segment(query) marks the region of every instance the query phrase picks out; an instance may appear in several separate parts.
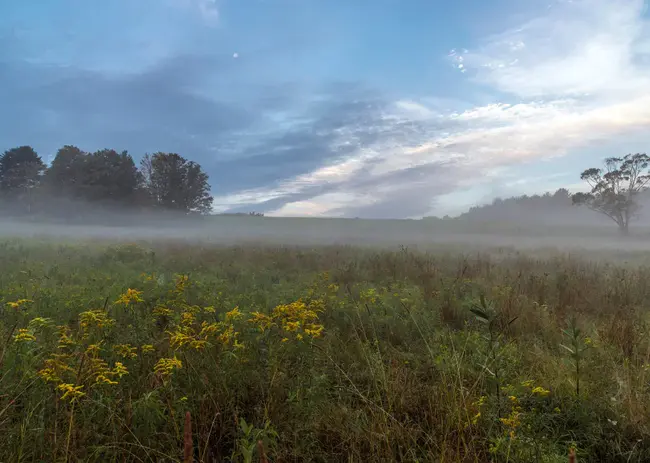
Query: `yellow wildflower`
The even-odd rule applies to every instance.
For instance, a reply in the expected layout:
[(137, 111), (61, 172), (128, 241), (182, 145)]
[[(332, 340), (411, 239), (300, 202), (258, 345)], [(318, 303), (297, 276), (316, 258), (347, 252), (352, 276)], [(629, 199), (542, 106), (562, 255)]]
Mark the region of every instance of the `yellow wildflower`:
[(95, 382), (98, 384), (102, 384), (115, 385), (119, 383), (110, 379), (106, 376), (102, 374), (97, 376)]
[(262, 332), (274, 325), (273, 320), (270, 316), (259, 312), (251, 312), (252, 318), (249, 319), (248, 322), (256, 324)]
[(15, 342), (29, 342), (36, 341), (36, 337), (27, 329), (19, 329), (17, 334), (14, 337)]
[(150, 344), (146, 344), (141, 346), (142, 353), (146, 353), (153, 352), (154, 350), (154, 346)]
[(114, 369), (113, 367), (112, 373), (120, 378), (125, 375), (129, 373), (126, 367), (120, 362), (115, 362)]
[(239, 319), (243, 317), (243, 314), (240, 312), (239, 307), (236, 307), (230, 311), (226, 313), (226, 321), (228, 322)]
[(53, 323), (52, 319), (48, 318), (40, 317), (36, 317), (30, 321), (28, 325), (29, 327), (36, 328), (42, 328), (47, 327), (52, 325)]
[(128, 288), (126, 292), (121, 295), (114, 303), (119, 304), (128, 305), (132, 303), (143, 302), (142, 296), (142, 292), (134, 289)]
[(119, 344), (113, 346), (114, 352), (124, 358), (132, 359), (137, 357), (137, 348), (128, 344)]
[(86, 354), (96, 357), (100, 353), (102, 341), (101, 342), (94, 344), (89, 345), (86, 350)]
[(24, 299), (19, 299), (19, 300), (11, 302), (6, 303), (10, 308), (17, 309), (24, 305), (28, 303), (32, 303), (33, 301), (34, 300)]
[(109, 327), (114, 324), (114, 320), (108, 317), (108, 315), (106, 311), (99, 309), (95, 309), (97, 310), (92, 310), (83, 312), (79, 314), (79, 325), (82, 330), (86, 331), (91, 328), (97, 328), (99, 329)]
[(296, 331), (300, 328), (300, 322), (298, 321), (294, 321), (296, 322), (288, 322), (283, 325), (283, 328), (287, 331), (291, 331), (289, 332)]
[(71, 402), (73, 402), (85, 395), (85, 393), (81, 391), (84, 385), (75, 386), (74, 384), (62, 383), (57, 386), (57, 388), (60, 392), (64, 392), (61, 398), (63, 400), (68, 400)]
[(152, 311), (153, 315), (161, 317), (164, 316), (169, 316), (173, 313), (172, 310), (164, 306), (156, 306)]
[(173, 372), (175, 370), (182, 368), (182, 362), (175, 357), (173, 358), (160, 358), (154, 367), (154, 372), (164, 378), (169, 377)]
[(544, 397), (548, 395), (550, 392), (550, 391), (540, 386), (536, 386), (538, 387), (533, 388), (531, 392), (534, 394)]

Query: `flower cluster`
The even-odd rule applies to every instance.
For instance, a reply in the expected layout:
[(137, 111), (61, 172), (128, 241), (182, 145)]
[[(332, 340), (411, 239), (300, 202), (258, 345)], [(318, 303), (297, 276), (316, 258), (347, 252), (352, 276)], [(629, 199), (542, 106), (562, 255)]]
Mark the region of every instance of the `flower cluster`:
[(282, 334), (284, 342), (288, 341), (291, 336), (300, 341), (306, 336), (312, 338), (316, 338), (321, 336), (324, 330), (324, 326), (318, 323), (318, 312), (323, 311), (323, 304), (321, 300), (317, 299), (307, 303), (302, 300), (276, 306), (270, 315), (268, 315), (258, 312), (253, 312), (248, 321), (253, 324), (262, 332), (277, 327)]

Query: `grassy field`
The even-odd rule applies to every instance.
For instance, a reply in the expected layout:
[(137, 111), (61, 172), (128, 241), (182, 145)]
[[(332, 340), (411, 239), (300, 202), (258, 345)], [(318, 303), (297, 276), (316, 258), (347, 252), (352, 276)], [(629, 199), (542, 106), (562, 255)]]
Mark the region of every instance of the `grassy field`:
[(512, 251), (455, 253), (432, 250), (426, 253), (401, 248), (379, 250), (344, 247), (299, 248), (260, 246), (244, 247), (170, 243), (111, 244), (99, 241), (80, 244), (4, 239), (0, 247), (0, 461), (120, 461), (182, 461), (185, 415), (191, 412), (193, 461), (259, 461), (257, 442), (261, 440), (270, 462), (353, 462), (432, 461), (566, 462), (570, 447), (576, 449), (579, 461), (633, 462), (650, 461), (650, 268), (637, 252), (635, 264), (599, 262), (565, 254), (528, 255)]

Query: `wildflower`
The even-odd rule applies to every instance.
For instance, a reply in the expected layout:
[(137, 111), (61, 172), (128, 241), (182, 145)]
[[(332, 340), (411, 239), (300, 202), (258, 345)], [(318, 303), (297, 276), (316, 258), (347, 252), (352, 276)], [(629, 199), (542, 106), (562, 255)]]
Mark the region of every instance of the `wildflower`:
[(206, 338), (209, 336), (214, 335), (218, 332), (219, 328), (219, 324), (212, 322), (214, 323), (209, 323), (204, 321), (201, 326), (201, 330), (199, 333), (199, 337)]
[(176, 331), (170, 332), (168, 330), (167, 334), (170, 336), (170, 344), (172, 348), (177, 349), (184, 346), (184, 345), (188, 344), (192, 341), (192, 337), (186, 334), (182, 331), (178, 329), (174, 330)]
[(209, 343), (205, 340), (195, 340), (197, 339), (193, 340), (189, 343), (190, 348), (194, 349), (195, 350), (203, 350), (208, 344)]
[(129, 305), (132, 303), (143, 302), (142, 296), (142, 292), (134, 289), (128, 288), (126, 292), (121, 295), (115, 302), (117, 304)]
[(62, 383), (57, 386), (58, 391), (64, 392), (61, 398), (63, 400), (69, 400), (70, 402), (74, 402), (78, 399), (85, 395), (85, 393), (81, 391), (84, 385), (75, 386), (74, 384)]
[(534, 381), (532, 380), (526, 380), (521, 383), (522, 386), (530, 388), (533, 387)]
[(538, 387), (533, 388), (531, 392), (535, 395), (539, 395), (539, 396), (543, 397), (547, 396), (550, 392), (550, 391), (540, 386), (536, 386)]
[(45, 360), (43, 369), (39, 370), (37, 374), (46, 382), (58, 383), (62, 382), (61, 378), (66, 372), (74, 374), (75, 370), (67, 364), (69, 357), (68, 355), (54, 354), (50, 358)]
[(229, 325), (227, 329), (222, 332), (218, 337), (219, 341), (225, 345), (231, 344), (235, 342), (239, 334), (235, 329), (233, 325)]
[(291, 332), (293, 331), (297, 331), (300, 327), (300, 322), (298, 321), (294, 321), (296, 322), (288, 322), (283, 325), (283, 329), (284, 329)]
[(554, 412), (559, 414), (560, 412), (561, 414), (561, 409), (557, 407), (555, 407), (554, 410)]
[(69, 327), (63, 325), (57, 327), (59, 331), (59, 335), (58, 348), (63, 349), (74, 347), (76, 344), (75, 340), (71, 336), (71, 332)]
[(52, 325), (53, 323), (52, 319), (48, 318), (40, 317), (36, 317), (30, 321), (28, 325), (29, 327), (34, 328), (42, 328), (47, 327)]
[(317, 325), (311, 324), (313, 325), (309, 325), (308, 324), (309, 328), (305, 327), (305, 333), (313, 338), (320, 337), (324, 329), (324, 325)]
[(154, 372), (164, 378), (168, 378), (173, 372), (175, 370), (182, 368), (182, 362), (175, 357), (173, 358), (160, 358), (154, 367)]
[(182, 312), (181, 317), (180, 324), (184, 326), (189, 326), (193, 324), (195, 320), (195, 315), (191, 312)]
[(519, 426), (520, 424), (520, 413), (517, 409), (513, 409), (509, 416), (504, 418), (500, 418), (500, 420), (504, 425), (513, 429)]
[(100, 342), (98, 343), (89, 345), (86, 349), (86, 353), (91, 356), (95, 356), (99, 355), (101, 348), (101, 344), (104, 342)]
[(478, 421), (481, 416), (481, 412), (480, 411), (475, 414), (475, 415), (472, 419), (472, 424), (475, 425), (476, 425)]
[(103, 310), (98, 309), (83, 312), (79, 314), (79, 324), (81, 329), (85, 332), (91, 328), (96, 328), (100, 329), (112, 326), (114, 324), (114, 320), (109, 318), (107, 312)]
[(210, 306), (203, 308), (204, 313), (210, 314), (214, 314), (216, 311), (216, 309), (214, 307)]
[(103, 375), (98, 375), (95, 380), (97, 384), (102, 384), (115, 385), (119, 383), (110, 379), (105, 375), (101, 374)]
[(176, 295), (182, 295), (189, 284), (189, 276), (185, 275), (179, 275), (176, 277), (174, 293), (176, 293)]
[(119, 344), (113, 346), (114, 352), (124, 358), (128, 359), (132, 359), (137, 357), (136, 348), (128, 344)]
[(19, 300), (11, 302), (6, 302), (6, 303), (9, 307), (14, 309), (18, 309), (24, 305), (33, 302), (33, 300), (25, 299), (19, 299)]
[(253, 323), (257, 325), (261, 332), (263, 332), (273, 326), (273, 319), (269, 316), (265, 314), (258, 312), (251, 312), (252, 318), (249, 319), (248, 322)]
[(15, 342), (29, 342), (36, 341), (36, 337), (27, 329), (19, 329), (17, 334), (14, 337)]
[(509, 400), (514, 403), (517, 403), (518, 400), (516, 396), (511, 396), (513, 395), (509, 396)]
[(120, 362), (115, 362), (114, 369), (113, 367), (112, 373), (120, 378), (125, 375), (129, 373), (126, 367)]
[(172, 310), (164, 306), (157, 306), (152, 310), (152, 314), (156, 316), (162, 317), (163, 316), (169, 316), (173, 313)]
[(234, 309), (226, 313), (226, 321), (228, 322), (239, 319), (243, 317), (243, 314), (240, 312), (238, 307), (235, 307)]
[(145, 344), (147, 345), (142, 345), (141, 348), (142, 353), (146, 353), (153, 352), (154, 350), (154, 346), (150, 344)]

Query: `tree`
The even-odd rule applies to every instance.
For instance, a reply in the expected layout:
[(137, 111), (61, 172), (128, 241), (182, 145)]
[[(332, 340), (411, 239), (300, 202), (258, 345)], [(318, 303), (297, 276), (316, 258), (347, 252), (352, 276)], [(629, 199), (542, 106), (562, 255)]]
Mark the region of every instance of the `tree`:
[(145, 186), (154, 205), (166, 209), (186, 213), (198, 213), (205, 214), (211, 212), (213, 199), (210, 193), (209, 177), (196, 162), (189, 161), (175, 153), (165, 153), (159, 152), (152, 155), (146, 154), (141, 161), (141, 171), (144, 177)]
[(143, 177), (138, 170), (132, 157), (125, 151), (120, 153), (110, 149), (104, 149), (82, 157), (83, 163), (79, 166), (81, 170), (80, 175), (81, 180), (77, 189), (79, 197), (90, 202), (101, 202), (107, 204), (125, 206), (131, 206), (135, 204), (138, 193), (142, 186)]
[(79, 196), (79, 190), (84, 181), (84, 166), (87, 159), (87, 154), (77, 147), (70, 145), (65, 145), (57, 151), (57, 153), (49, 168), (45, 174), (43, 183), (46, 188), (48, 193), (60, 197), (64, 196), (71, 199)]
[(32, 147), (28, 146), (21, 146), (5, 151), (0, 158), (0, 192), (5, 199), (12, 201), (14, 205), (19, 204), (25, 204), (29, 213), (31, 211), (33, 191), (39, 184), (45, 168), (45, 164)]
[(588, 184), (592, 190), (588, 193), (578, 193), (573, 196), (573, 204), (583, 205), (612, 219), (618, 225), (620, 232), (628, 234), (630, 220), (634, 217), (639, 208), (636, 198), (639, 193), (645, 190), (650, 178), (647, 171), (650, 162), (650, 158), (645, 154), (629, 154), (623, 157), (613, 157), (605, 160), (605, 169), (591, 168), (583, 171), (580, 178)]

